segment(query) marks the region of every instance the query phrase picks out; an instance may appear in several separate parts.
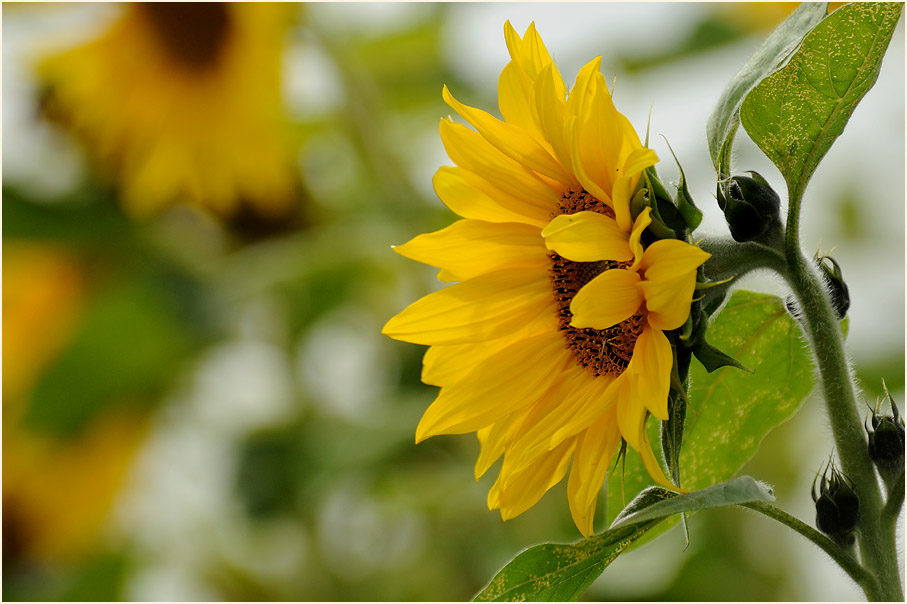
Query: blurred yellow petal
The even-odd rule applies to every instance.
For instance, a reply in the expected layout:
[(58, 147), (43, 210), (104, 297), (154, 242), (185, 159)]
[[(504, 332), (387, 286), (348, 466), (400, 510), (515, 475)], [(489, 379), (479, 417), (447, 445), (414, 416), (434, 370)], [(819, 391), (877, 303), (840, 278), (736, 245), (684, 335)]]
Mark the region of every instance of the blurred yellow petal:
[(129, 5), (104, 33), (88, 43), (45, 58), (38, 67), (39, 76), (48, 93), (47, 112), (83, 139), (95, 160), (115, 179), (125, 208), (137, 216), (149, 216), (173, 204), (186, 202), (222, 217), (230, 217), (242, 207), (264, 220), (284, 220), (296, 210), (300, 201), (295, 149), (283, 101), (282, 76), (285, 35), (292, 24), (294, 7), (277, 3), (150, 3)]

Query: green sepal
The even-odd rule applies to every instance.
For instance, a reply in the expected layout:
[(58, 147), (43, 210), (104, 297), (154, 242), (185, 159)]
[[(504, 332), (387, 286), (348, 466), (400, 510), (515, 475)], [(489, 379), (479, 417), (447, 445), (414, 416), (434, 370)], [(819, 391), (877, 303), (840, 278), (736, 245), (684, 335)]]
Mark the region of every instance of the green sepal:
[(683, 217), (689, 231), (694, 231), (700, 224), (703, 217), (702, 213), (695, 204), (689, 192), (683, 169), (677, 157), (669, 143), (665, 140), (666, 143), (673, 156), (680, 175), (680, 179), (678, 184), (674, 203), (680, 213)]
[(715, 287), (728, 284), (736, 278), (736, 275), (733, 275), (723, 280), (717, 281), (701, 282), (697, 280), (695, 287), (695, 291), (706, 291)]
[(692, 348), (693, 355), (699, 360), (708, 372), (711, 373), (720, 368), (726, 366), (732, 366), (741, 369), (750, 373), (754, 372), (732, 357), (711, 345), (703, 338), (695, 344)]
[(694, 320), (691, 306), (691, 313), (687, 317), (683, 325), (677, 330), (678, 334), (678, 338), (682, 341), (689, 341), (693, 334), (694, 326)]
[(680, 389), (671, 389), (668, 396), (668, 420), (661, 422), (660, 438), (663, 456), (667, 463), (671, 480), (677, 485), (681, 487), (679, 461), (683, 438), (683, 433), (688, 401), (682, 387)]
[[(658, 239), (677, 239), (683, 237), (682, 225), (678, 225), (678, 221), (675, 215), (676, 210), (667, 191), (658, 179), (658, 175), (651, 166), (644, 171), (637, 187), (649, 192), (645, 199), (645, 204), (652, 209), (652, 221), (647, 230)], [(665, 218), (664, 213), (670, 213), (673, 209), (673, 213), (669, 214), (669, 219)], [(675, 227), (681, 226), (680, 233)]]

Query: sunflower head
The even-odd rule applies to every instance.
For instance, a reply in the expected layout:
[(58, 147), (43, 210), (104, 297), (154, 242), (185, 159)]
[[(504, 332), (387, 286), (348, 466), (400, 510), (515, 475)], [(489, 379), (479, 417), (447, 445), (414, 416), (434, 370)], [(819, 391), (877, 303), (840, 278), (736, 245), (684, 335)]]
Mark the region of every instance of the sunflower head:
[(689, 316), (697, 269), (709, 255), (682, 239), (652, 240), (653, 208), (644, 205), (633, 211), (631, 202), (646, 172), (659, 158), (643, 145), (629, 121), (615, 108), (597, 58), (581, 68), (570, 93), (533, 24), (521, 38), (507, 22), (504, 35), (511, 58), (498, 79), (500, 118), (458, 102), (445, 86), (442, 97), (472, 128), (445, 118), (440, 125), (441, 140), (455, 166), (440, 168), (433, 182), (440, 199), (463, 219), (440, 231), (419, 236), (395, 250), (406, 257), (439, 267), (439, 279), (456, 283), (418, 300), (388, 322), (383, 332), (396, 339), (429, 345), (423, 364), (422, 380), (441, 389), (416, 430), (417, 442), (434, 435), (476, 432), (482, 448), (475, 472), (478, 478), (500, 459), (500, 472), (487, 501), (506, 520), (528, 509), (569, 472), (568, 495), (572, 516), (583, 535), (591, 535), (597, 498), (616, 451), (625, 442), (641, 456), (653, 480), (672, 488), (649, 444), (644, 421), (649, 414), (666, 420), (671, 372), (674, 364), (670, 332), (681, 327)]
[(275, 3), (154, 3), (129, 5), (100, 37), (45, 58), (36, 67), (45, 91), (44, 114), (66, 126), (84, 142), (102, 176), (116, 183), (125, 209), (137, 216), (151, 216), (174, 204), (188, 204), (224, 219), (250, 213), (266, 221), (282, 221), (298, 211), (300, 186), (281, 93), (281, 65), (285, 34), (292, 22), (291, 6)]

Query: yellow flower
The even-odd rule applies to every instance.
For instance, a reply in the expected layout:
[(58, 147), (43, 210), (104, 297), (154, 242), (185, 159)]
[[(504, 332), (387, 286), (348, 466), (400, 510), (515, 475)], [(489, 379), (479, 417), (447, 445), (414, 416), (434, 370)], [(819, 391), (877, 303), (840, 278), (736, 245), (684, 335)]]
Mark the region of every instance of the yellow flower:
[(622, 439), (639, 452), (651, 476), (672, 489), (651, 449), (644, 427), (647, 412), (665, 420), (673, 353), (664, 331), (681, 327), (689, 313), (697, 268), (709, 255), (681, 240), (660, 240), (643, 249), (641, 234), (651, 221), (648, 208), (633, 219), (629, 200), (644, 169), (657, 163), (657, 154), (643, 146), (629, 121), (615, 109), (597, 58), (581, 69), (570, 95), (533, 24), (522, 39), (507, 22), (504, 32), (511, 58), (499, 79), (499, 105), (504, 121), (456, 101), (445, 87), (444, 99), (476, 129), (442, 119), (441, 138), (456, 167), (441, 167), (434, 178), (435, 190), (447, 206), (464, 218), (440, 231), (419, 236), (396, 249), (402, 255), (440, 268), (439, 279), (459, 282), (417, 301), (387, 323), (383, 332), (392, 338), (430, 346), (423, 362), (422, 381), (442, 388), (417, 427), (416, 442), (435, 435), (477, 432), (482, 448), (476, 467), (477, 479), (503, 456), (499, 477), (489, 493), (488, 504), (508, 520), (531, 507), (570, 470), (568, 497), (574, 521), (584, 535), (592, 534), (595, 505), (611, 460)]
[(64, 122), (84, 138), (93, 152), (118, 181), (126, 208), (139, 216), (151, 215), (174, 203), (188, 203), (226, 217), (244, 208), (266, 219), (278, 219), (296, 204), (296, 181), (293, 152), (286, 135), (287, 130), (280, 89), (283, 39), (291, 18), (288, 5), (265, 3), (149, 3), (131, 5), (102, 37), (42, 61), (37, 70), (49, 89), (48, 113)]

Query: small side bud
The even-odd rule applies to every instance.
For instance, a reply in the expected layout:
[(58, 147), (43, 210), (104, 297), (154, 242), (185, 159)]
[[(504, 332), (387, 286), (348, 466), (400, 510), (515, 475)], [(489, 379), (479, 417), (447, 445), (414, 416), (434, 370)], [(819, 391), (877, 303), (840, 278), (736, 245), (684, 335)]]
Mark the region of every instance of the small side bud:
[(859, 500), (852, 482), (837, 469), (831, 460), (820, 478), (818, 494), (816, 490), (816, 483), (814, 479), (811, 495), (816, 507), (816, 525), (818, 529), (827, 535), (839, 545), (844, 548), (849, 548), (853, 546), (855, 539), (853, 532), (859, 520)]
[[(825, 255), (821, 256), (817, 253), (815, 259), (819, 268), (823, 274), (828, 285), (831, 302), (836, 314), (837, 319), (841, 320), (845, 317), (850, 305), (849, 289), (843, 279), (842, 273), (839, 265), (831, 256)], [(825, 262), (830, 261), (831, 267)]]
[(733, 237), (738, 242), (766, 240), (773, 231), (780, 231), (781, 224), (780, 211), (780, 198), (763, 177), (756, 172), (750, 171), (751, 176), (732, 176), (726, 188), (727, 196), (718, 185), (718, 204), (723, 211)]
[(905, 426), (894, 401), (883, 382), (891, 410), (891, 414), (880, 413), (878, 409), (874, 410), (871, 416), (871, 429), (867, 427), (869, 444), (868, 445), (869, 454), (882, 478), (889, 490), (904, 471), (905, 443)]

